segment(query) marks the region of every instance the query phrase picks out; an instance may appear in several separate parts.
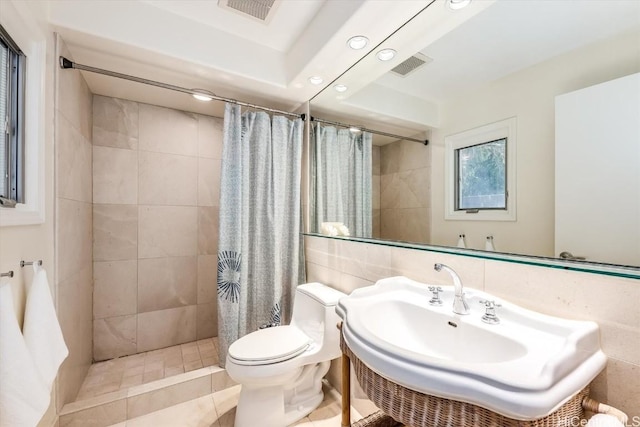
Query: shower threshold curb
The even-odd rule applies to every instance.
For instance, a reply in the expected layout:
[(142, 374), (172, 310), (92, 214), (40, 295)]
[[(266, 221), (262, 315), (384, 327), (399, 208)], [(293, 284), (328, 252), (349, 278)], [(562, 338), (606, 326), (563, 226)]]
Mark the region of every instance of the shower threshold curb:
[(90, 425), (94, 427), (105, 427), (131, 419), (228, 388), (236, 384), (228, 376), (225, 369), (215, 366), (210, 366), (143, 384), (70, 403), (63, 406), (59, 414), (60, 425)]

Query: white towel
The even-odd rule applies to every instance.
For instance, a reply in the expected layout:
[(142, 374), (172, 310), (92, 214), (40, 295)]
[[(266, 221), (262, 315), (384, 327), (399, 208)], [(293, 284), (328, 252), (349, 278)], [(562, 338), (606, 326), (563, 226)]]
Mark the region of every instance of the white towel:
[(60, 366), (67, 356), (68, 352), (56, 314), (48, 283), (46, 271), (35, 263), (32, 284), (27, 294), (23, 332), (27, 347), (43, 382), (50, 391)]
[(321, 234), (323, 234), (329, 236), (338, 236), (338, 230), (331, 224), (333, 223), (322, 223), (321, 226)]
[(321, 234), (332, 236), (338, 236), (349, 237), (350, 233), (348, 227), (343, 224), (345, 223), (337, 222), (323, 222), (321, 225)]
[(9, 284), (0, 284), (0, 427), (33, 427), (37, 425), (49, 406), (50, 394), (40, 379), (16, 319), (11, 288)]

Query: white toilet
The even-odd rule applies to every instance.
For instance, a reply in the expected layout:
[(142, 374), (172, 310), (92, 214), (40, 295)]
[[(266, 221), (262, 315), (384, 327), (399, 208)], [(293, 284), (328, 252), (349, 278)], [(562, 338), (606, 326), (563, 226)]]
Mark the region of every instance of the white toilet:
[(229, 347), (225, 366), (230, 377), (242, 385), (235, 420), (235, 427), (285, 427), (306, 416), (322, 402), (323, 396), (321, 380), (329, 369), (331, 360), (340, 356), (339, 331), (336, 326), (340, 320), (335, 311), (336, 304), (345, 294), (319, 283), (310, 283), (297, 286), (291, 324), (263, 329), (249, 334), (237, 340)]

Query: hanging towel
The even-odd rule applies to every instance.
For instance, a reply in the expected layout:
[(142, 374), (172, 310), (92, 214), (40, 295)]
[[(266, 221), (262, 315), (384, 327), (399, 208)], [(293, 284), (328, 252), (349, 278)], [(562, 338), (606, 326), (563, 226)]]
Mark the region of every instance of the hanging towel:
[(43, 268), (34, 263), (33, 267), (34, 271), (32, 283), (27, 295), (23, 332), (25, 341), (40, 377), (50, 391), (60, 366), (67, 356), (68, 352), (56, 314), (51, 295), (46, 273)]
[(0, 284), (0, 427), (33, 427), (37, 425), (49, 406), (50, 394), (42, 382), (36, 369), (19, 327), (14, 310), (11, 288), (9, 284)]

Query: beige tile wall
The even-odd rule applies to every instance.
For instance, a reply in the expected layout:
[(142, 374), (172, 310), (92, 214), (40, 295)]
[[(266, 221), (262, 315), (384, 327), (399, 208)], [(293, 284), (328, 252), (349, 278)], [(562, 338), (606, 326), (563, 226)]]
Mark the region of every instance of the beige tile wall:
[[(55, 226), (56, 282), (59, 319), (69, 354), (60, 369), (58, 385), (58, 407), (74, 399), (92, 362), (92, 295), (93, 291), (92, 240), (92, 95), (82, 75), (76, 70), (56, 71), (55, 113), (55, 185), (56, 191), (55, 206)], [(57, 54), (72, 58), (62, 39), (57, 37)]]
[[(437, 262), (447, 264), (457, 271), (466, 286), (485, 291), (526, 308), (561, 317), (573, 319), (593, 320), (600, 325), (602, 348), (609, 358), (606, 369), (595, 380), (592, 387), (592, 397), (624, 411), (629, 415), (640, 417), (640, 311), (638, 307), (640, 300), (640, 280), (623, 278), (492, 260), (486, 260), (456, 255), (317, 237), (305, 236), (307, 280), (323, 282), (347, 293), (359, 287), (371, 285), (379, 278), (402, 275), (421, 282), (450, 286), (450, 276), (433, 271), (433, 264)], [(335, 385), (339, 382), (339, 369), (333, 366), (330, 377)]]
[(384, 239), (398, 240), (428, 243), (431, 235), (429, 226), (431, 221), (430, 190), (430, 176), (431, 172), (430, 163), (430, 147), (409, 141), (399, 141), (380, 147), (380, 168), (379, 197), (380, 219), (380, 237)]
[(93, 96), (93, 252), (95, 288), (94, 297), (94, 360), (102, 360), (160, 348), (217, 335), (216, 288), (216, 267), (219, 190), (222, 143), (222, 119), (200, 115), (108, 97)]

